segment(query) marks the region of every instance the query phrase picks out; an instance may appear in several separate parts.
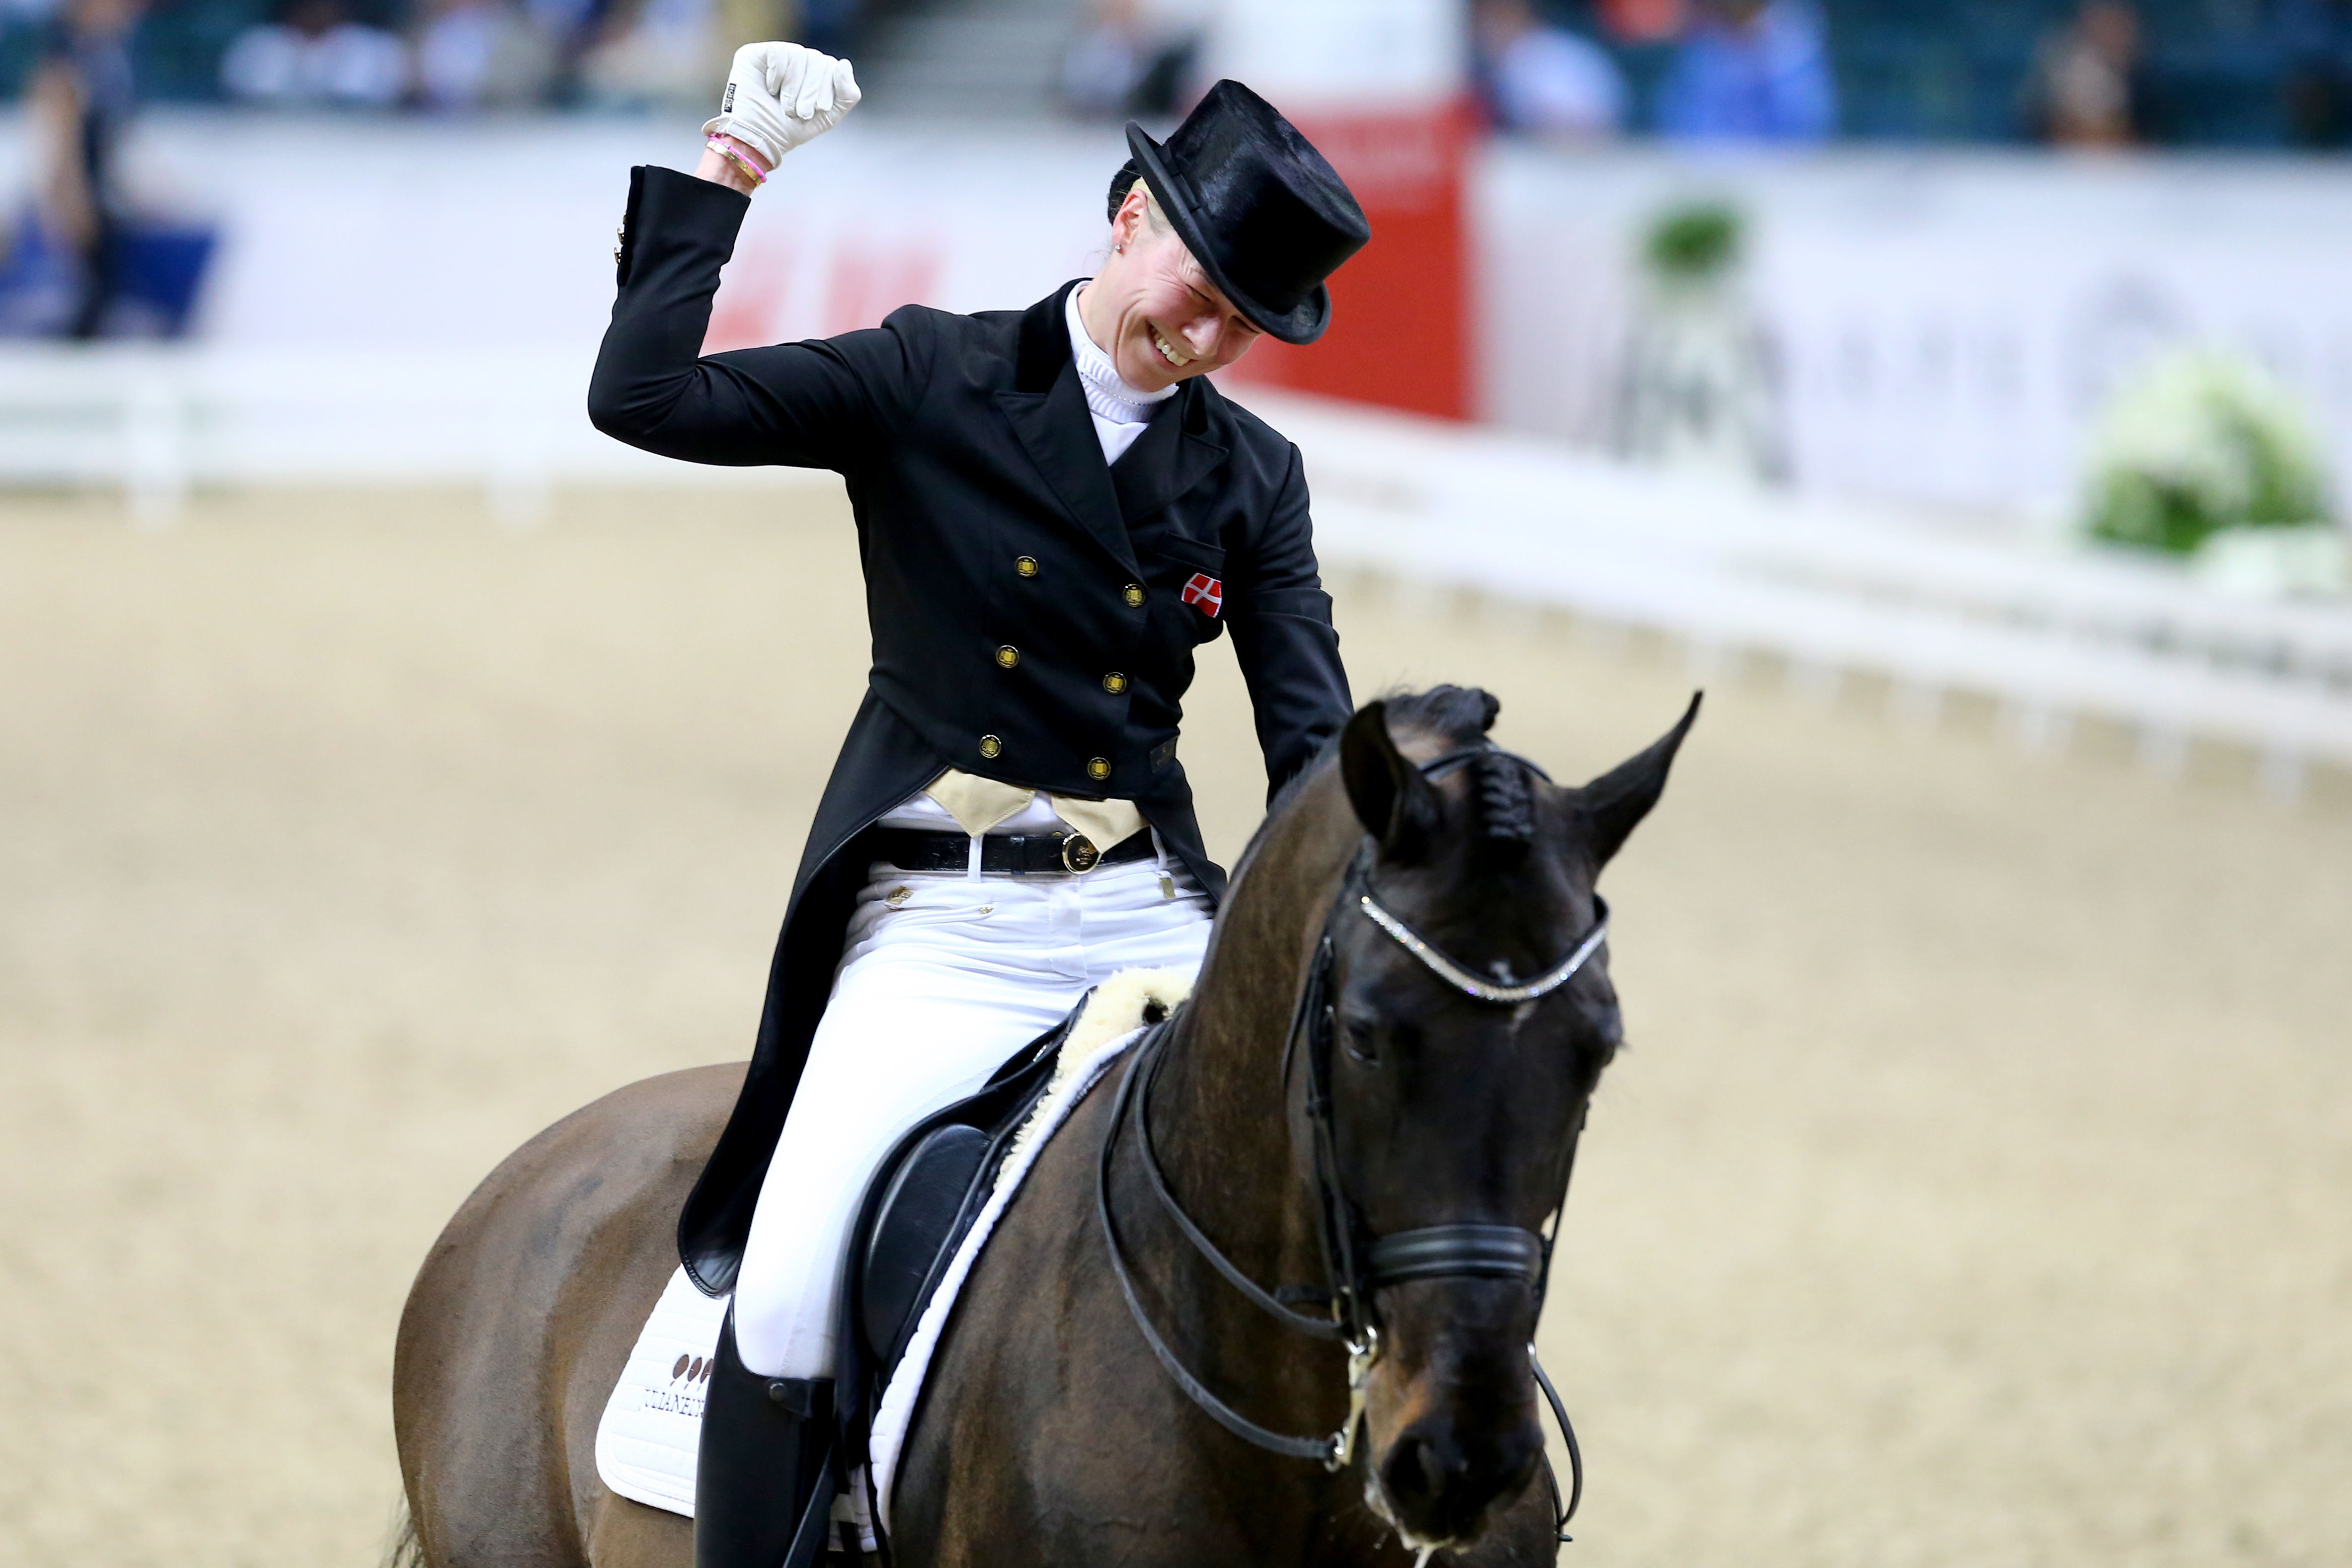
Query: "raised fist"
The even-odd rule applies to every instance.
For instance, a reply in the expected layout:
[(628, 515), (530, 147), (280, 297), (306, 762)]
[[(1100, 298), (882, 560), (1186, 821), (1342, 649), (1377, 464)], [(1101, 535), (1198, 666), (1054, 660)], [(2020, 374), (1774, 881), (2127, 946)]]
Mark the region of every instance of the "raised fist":
[(719, 114), (703, 125), (705, 135), (725, 133), (747, 144), (772, 169), (788, 151), (832, 129), (862, 98), (849, 62), (803, 46), (781, 41), (744, 45), (734, 56)]

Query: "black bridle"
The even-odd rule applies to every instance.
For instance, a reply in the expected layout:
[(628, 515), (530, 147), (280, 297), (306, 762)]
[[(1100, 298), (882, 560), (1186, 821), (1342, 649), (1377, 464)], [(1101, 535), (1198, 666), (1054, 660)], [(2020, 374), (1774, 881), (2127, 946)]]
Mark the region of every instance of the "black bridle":
[[(1112, 1268), (1138, 1329), (1164, 1370), (1193, 1403), (1229, 1432), (1271, 1453), (1319, 1461), (1335, 1473), (1351, 1465), (1381, 1335), (1372, 1296), (1382, 1287), (1421, 1278), (1493, 1278), (1522, 1280), (1531, 1286), (1539, 1315), (1583, 1117), (1571, 1135), (1559, 1197), (1552, 1209), (1549, 1234), (1491, 1223), (1445, 1225), (1373, 1236), (1341, 1183), (1332, 1120), (1331, 1068), (1336, 1032), (1334, 929), (1351, 909), (1370, 920), (1458, 994), (1479, 1005), (1521, 1006), (1568, 983), (1602, 946), (1610, 922), (1606, 904), (1595, 897), (1595, 922), (1559, 963), (1525, 985), (1485, 978), (1452, 959), (1383, 907), (1369, 887), (1373, 848), (1367, 840), (1328, 911), (1289, 1025), (1280, 1068), (1286, 1095), (1302, 1043), (1308, 1071), (1305, 1102), (1328, 1289), (1267, 1291), (1231, 1261), (1184, 1210), (1168, 1185), (1152, 1144), (1148, 1107), (1171, 1021), (1158, 1024), (1136, 1047), (1122, 1079), (1098, 1154), (1097, 1206)], [(1347, 1348), (1349, 1406), (1345, 1425), (1328, 1436), (1295, 1436), (1274, 1431), (1242, 1415), (1194, 1377), (1152, 1323), (1136, 1290), (1109, 1205), (1112, 1163), (1122, 1128), (1132, 1119), (1139, 1163), (1157, 1200), (1192, 1247), (1253, 1304), (1295, 1332)], [(1580, 1453), (1564, 1405), (1529, 1344), (1530, 1367), (1562, 1432), (1571, 1464), (1571, 1489), (1563, 1506), (1554, 1482), (1556, 1533), (1563, 1542), (1583, 1490)], [(1445, 754), (1421, 767), (1433, 779), (1480, 754), (1497, 755), (1549, 779), (1528, 759), (1484, 745)], [(1283, 1296), (1327, 1300), (1328, 1317), (1297, 1310)]]

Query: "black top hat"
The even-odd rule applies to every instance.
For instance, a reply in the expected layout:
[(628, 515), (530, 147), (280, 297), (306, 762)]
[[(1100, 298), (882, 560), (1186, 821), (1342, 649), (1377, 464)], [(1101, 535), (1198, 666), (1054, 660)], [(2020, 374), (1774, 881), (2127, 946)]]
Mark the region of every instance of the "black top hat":
[[(1276, 338), (1296, 344), (1313, 342), (1329, 325), (1330, 300), (1323, 280), (1370, 240), (1370, 227), (1359, 205), (1328, 161), (1273, 107), (1238, 81), (1220, 80), (1162, 145), (1132, 121), (1125, 127), (1135, 166), (1196, 260), (1245, 319)], [(1126, 170), (1112, 204), (1124, 198)]]

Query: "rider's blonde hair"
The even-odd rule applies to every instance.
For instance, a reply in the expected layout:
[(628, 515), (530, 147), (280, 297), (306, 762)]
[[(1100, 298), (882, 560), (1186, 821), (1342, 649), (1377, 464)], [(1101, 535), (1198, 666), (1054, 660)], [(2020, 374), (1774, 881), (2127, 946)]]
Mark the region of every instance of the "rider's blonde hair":
[(1172, 226), (1147, 183), (1139, 178), (1130, 189), (1141, 191), (1144, 197), (1144, 214), (1146, 222), (1152, 231), (1159, 234), (1172, 232)]

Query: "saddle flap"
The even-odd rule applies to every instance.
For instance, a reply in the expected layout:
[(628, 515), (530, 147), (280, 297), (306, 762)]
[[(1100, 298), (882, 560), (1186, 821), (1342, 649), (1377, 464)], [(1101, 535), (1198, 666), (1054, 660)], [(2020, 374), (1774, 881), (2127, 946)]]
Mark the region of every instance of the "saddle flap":
[(920, 1307), (934, 1267), (948, 1242), (992, 1144), (991, 1133), (970, 1124), (951, 1123), (933, 1128), (898, 1163), (876, 1205), (862, 1269), (862, 1309), (866, 1343), (887, 1355)]

